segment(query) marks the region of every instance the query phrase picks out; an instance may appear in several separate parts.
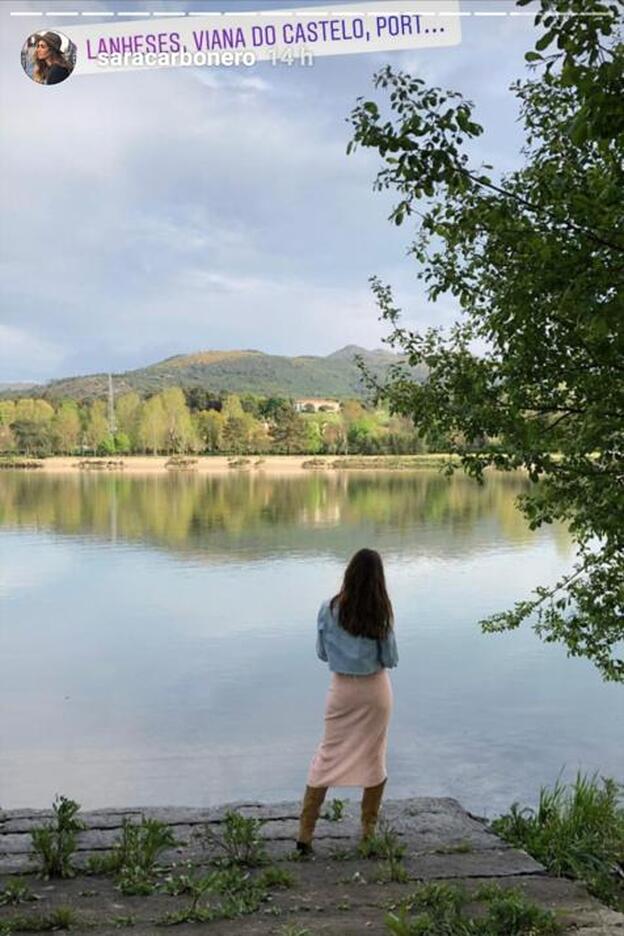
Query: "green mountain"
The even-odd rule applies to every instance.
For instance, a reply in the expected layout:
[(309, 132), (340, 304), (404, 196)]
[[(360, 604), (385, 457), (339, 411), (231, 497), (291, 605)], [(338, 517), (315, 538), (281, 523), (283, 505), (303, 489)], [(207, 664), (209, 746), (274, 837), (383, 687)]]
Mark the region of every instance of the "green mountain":
[[(267, 354), (256, 350), (226, 351), (205, 351), (171, 357), (149, 366), (113, 375), (115, 395), (134, 390), (143, 395), (155, 393), (173, 385), (187, 389), (198, 387), (214, 392), (252, 393), (267, 396), (348, 398), (366, 395), (354, 355), (360, 355), (371, 372), (381, 379), (390, 366), (399, 362), (401, 358), (387, 350), (366, 350), (351, 344), (325, 357), (313, 356), (291, 357)], [(63, 398), (86, 400), (106, 396), (108, 389), (108, 374), (101, 373), (56, 380), (18, 395), (36, 395), (52, 400)]]

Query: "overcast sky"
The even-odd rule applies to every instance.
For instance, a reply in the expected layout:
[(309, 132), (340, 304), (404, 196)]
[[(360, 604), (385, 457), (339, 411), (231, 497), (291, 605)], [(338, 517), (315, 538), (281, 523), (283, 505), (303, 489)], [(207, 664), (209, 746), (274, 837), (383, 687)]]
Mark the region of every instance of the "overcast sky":
[[(392, 198), (371, 192), (379, 161), (371, 151), (345, 156), (350, 129), (346, 119), (358, 95), (370, 94), (372, 74), (386, 61), (467, 96), (476, 103), (476, 117), (485, 127), (477, 155), (504, 172), (518, 164), (520, 140), (516, 103), (508, 85), (525, 72), (523, 54), (535, 42), (532, 17), (462, 17), (462, 45), (450, 48), (318, 58), (311, 67), (259, 64), (250, 69), (169, 68), (145, 72), (75, 76), (53, 90), (36, 85), (23, 74), (20, 61), (21, 44), (32, 30), (57, 25), (53, 19), (9, 17), (9, 10), (122, 9), (116, 2), (3, 2), (0, 8), (0, 81), (1, 169), (0, 382), (45, 379), (104, 370), (121, 371), (194, 350), (252, 348), (278, 354), (327, 354), (350, 342), (377, 348), (384, 333), (367, 281), (373, 272), (392, 284), (409, 324), (450, 323), (456, 311), (451, 300), (428, 304), (416, 279), (414, 261), (405, 257), (411, 230), (388, 223)], [(132, 0), (132, 9), (268, 9), (270, 2), (145, 2)], [(496, 0), (462, 0), (462, 11), (511, 11), (514, 5)]]

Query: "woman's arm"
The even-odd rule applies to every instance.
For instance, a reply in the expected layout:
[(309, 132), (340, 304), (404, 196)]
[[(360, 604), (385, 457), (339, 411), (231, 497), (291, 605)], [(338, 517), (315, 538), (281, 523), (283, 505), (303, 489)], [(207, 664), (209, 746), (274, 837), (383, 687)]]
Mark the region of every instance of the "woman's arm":
[(326, 605), (324, 603), (319, 610), (317, 618), (317, 635), (316, 648), (318, 657), (323, 661), (328, 662), (328, 658), (324, 641), (324, 632), (325, 616), (324, 614)]
[(380, 641), (380, 663), (386, 668), (392, 668), (397, 666), (398, 662), (398, 651), (394, 631), (390, 631), (386, 638)]

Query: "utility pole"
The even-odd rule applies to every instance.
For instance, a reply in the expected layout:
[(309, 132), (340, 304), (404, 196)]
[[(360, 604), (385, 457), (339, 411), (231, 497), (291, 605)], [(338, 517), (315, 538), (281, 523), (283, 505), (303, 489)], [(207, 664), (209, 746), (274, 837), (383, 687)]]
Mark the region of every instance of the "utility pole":
[(108, 414), (109, 434), (112, 439), (115, 435), (117, 430), (114, 406), (114, 393), (112, 376), (109, 372), (108, 379)]

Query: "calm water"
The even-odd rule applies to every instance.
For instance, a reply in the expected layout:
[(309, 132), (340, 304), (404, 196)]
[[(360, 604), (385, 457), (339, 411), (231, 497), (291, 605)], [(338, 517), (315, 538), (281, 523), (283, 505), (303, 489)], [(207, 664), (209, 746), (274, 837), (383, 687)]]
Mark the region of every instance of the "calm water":
[(332, 475), (282, 479), (245, 475), (218, 477), (43, 476), (5, 471), (0, 476), (0, 804), (5, 808), (47, 806), (58, 791), (89, 807), (161, 804), (201, 805), (248, 798), (270, 801), (301, 796), (309, 761), (320, 734), (329, 674), (314, 652), (316, 610), (337, 588), (346, 559), (366, 544), (382, 551), (396, 614), (400, 664), (392, 673), (396, 704), (390, 734), (388, 796), (452, 795), (473, 811), (492, 816), (515, 800), (533, 801), (540, 785), (582, 769), (623, 778), (624, 689), (603, 683), (591, 666), (539, 641), (528, 628), (506, 635), (481, 635), (477, 619), (527, 595), (534, 584), (550, 582), (572, 562), (571, 543), (562, 528), (531, 533), (513, 505), (525, 482), (514, 477), (495, 477), (481, 490), (462, 476), (449, 480), (425, 471), (416, 474)]

